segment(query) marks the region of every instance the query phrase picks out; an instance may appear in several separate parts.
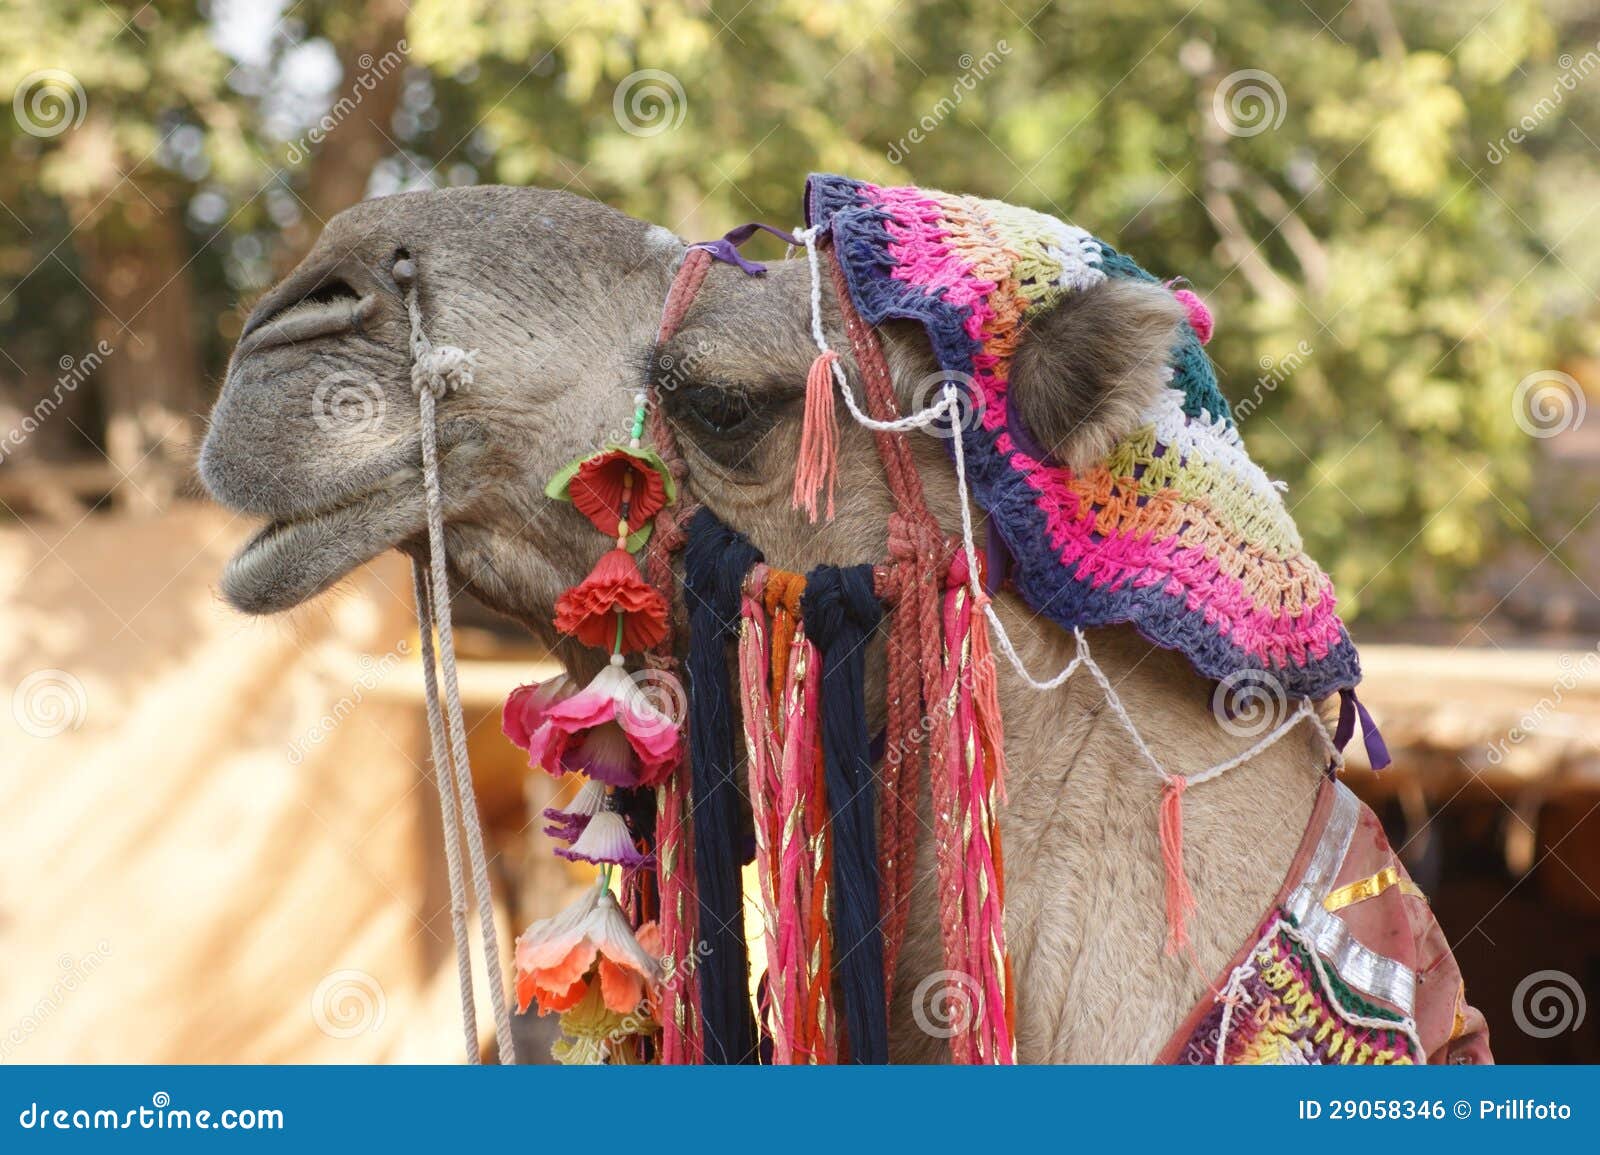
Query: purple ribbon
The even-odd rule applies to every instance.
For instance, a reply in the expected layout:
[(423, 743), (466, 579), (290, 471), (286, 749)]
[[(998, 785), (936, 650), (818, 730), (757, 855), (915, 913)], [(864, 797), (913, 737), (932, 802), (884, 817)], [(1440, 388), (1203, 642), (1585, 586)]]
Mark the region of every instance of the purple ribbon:
[(745, 259), (739, 251), (739, 247), (753, 237), (757, 231), (764, 231), (792, 246), (797, 246), (801, 243), (789, 233), (759, 222), (752, 222), (734, 228), (717, 240), (698, 242), (690, 245), (689, 249), (702, 249), (711, 254), (716, 260), (735, 265), (748, 275), (762, 275), (768, 270), (766, 265)]
[(996, 519), (991, 516), (986, 521), (985, 546), (985, 566), (983, 586), (985, 593), (992, 597), (1001, 589), (1008, 577), (1012, 562), (1011, 554), (999, 532)]
[(1362, 728), (1364, 745), (1372, 770), (1381, 770), (1389, 766), (1392, 760), (1386, 744), (1373, 719), (1352, 688), (1340, 691), (1340, 712), (1334, 736), (1334, 744), (1342, 751), (1353, 735), (1358, 717)]

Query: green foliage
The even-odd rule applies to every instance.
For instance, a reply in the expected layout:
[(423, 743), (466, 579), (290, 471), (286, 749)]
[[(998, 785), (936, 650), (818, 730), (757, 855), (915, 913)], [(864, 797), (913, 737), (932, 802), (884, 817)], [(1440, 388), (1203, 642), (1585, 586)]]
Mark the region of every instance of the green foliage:
[[(542, 184), (592, 196), (691, 236), (715, 235), (744, 220), (797, 221), (802, 177), (812, 169), (950, 188), (1026, 203), (1090, 228), (1162, 276), (1187, 276), (1219, 317), (1211, 352), (1254, 456), (1290, 484), (1290, 501), (1313, 554), (1333, 571), (1349, 613), (1452, 614), (1464, 579), (1524, 530), (1537, 442), (1512, 419), (1516, 383), (1594, 346), (1600, 249), (1590, 217), (1600, 194), (1592, 153), (1600, 70), (1583, 71), (1600, 30), (1578, 7), (1509, 0), (1492, 8), (1305, 0), (1125, 0), (1115, 5), (1030, 7), (1000, 0), (897, 0), (656, 3), (652, 0), (414, 0), (407, 28), (411, 77), (374, 190), (471, 181)], [(199, 309), (213, 317), (269, 278), (280, 230), (303, 214), (295, 198), (320, 156), (295, 157), (271, 111), (285, 61), (319, 38), (350, 35), (350, 6), (301, 4), (248, 67), (222, 53), (206, 17), (187, 4), (150, 4), (132, 36), (99, 0), (12, 0), (0, 63), (0, 96), (33, 68), (63, 67), (81, 79), (108, 144), (96, 152), (3, 129), (13, 162), (0, 180), (0, 196), (33, 233), (6, 243), (5, 275), (15, 278), (61, 233), (60, 199), (114, 193), (120, 173), (139, 168), (189, 206)], [(1244, 69), (1269, 74), (1260, 132), (1233, 76)], [(199, 162), (161, 150), (176, 125), (198, 130)], [(29, 320), (51, 340), (63, 321)]]

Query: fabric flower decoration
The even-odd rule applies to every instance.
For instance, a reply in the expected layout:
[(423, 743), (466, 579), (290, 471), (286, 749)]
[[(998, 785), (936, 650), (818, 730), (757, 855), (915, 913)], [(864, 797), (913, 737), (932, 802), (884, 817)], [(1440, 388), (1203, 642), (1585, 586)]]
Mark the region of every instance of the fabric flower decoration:
[(544, 831), (547, 836), (570, 843), (578, 838), (594, 816), (604, 809), (607, 787), (591, 778), (585, 782), (570, 803), (560, 807), (547, 807), (542, 815), (549, 824)]
[(569, 848), (556, 848), (554, 854), (572, 861), (583, 861), (599, 865), (613, 864), (632, 870), (653, 862), (653, 856), (641, 853), (622, 816), (614, 811), (602, 810), (587, 821)]
[(576, 694), (577, 686), (569, 676), (563, 673), (545, 681), (517, 687), (510, 693), (503, 709), (502, 731), (512, 743), (528, 752), (530, 766), (554, 774), (561, 773), (560, 767), (547, 757), (551, 732), (546, 724), (546, 714), (550, 707)]
[(603, 555), (583, 582), (562, 594), (557, 600), (555, 623), (557, 629), (590, 646), (611, 651), (617, 642), (619, 616), (622, 622), (620, 651), (636, 652), (657, 644), (667, 636), (668, 605), (661, 594), (644, 581), (632, 556), (625, 549), (612, 549)]
[(652, 449), (621, 446), (578, 460), (557, 473), (546, 486), (546, 496), (571, 502), (602, 533), (610, 537), (618, 536), (626, 503), (628, 549), (638, 549), (648, 535), (649, 521), (676, 497), (676, 487), (664, 463)]
[(611, 892), (597, 887), (589, 890), (573, 904), (554, 917), (532, 923), (517, 940), (515, 949), (516, 987), (519, 1014), (535, 1003), (541, 1014), (574, 1008), (593, 985), (598, 985), (605, 1008), (622, 1015), (635, 1011), (648, 993), (653, 996), (661, 980), (660, 963), (634, 934)]
[(582, 691), (550, 707), (544, 717), (551, 730), (545, 759), (613, 787), (658, 786), (678, 764), (681, 746), (678, 730), (672, 719), (655, 707), (620, 665), (608, 664)]

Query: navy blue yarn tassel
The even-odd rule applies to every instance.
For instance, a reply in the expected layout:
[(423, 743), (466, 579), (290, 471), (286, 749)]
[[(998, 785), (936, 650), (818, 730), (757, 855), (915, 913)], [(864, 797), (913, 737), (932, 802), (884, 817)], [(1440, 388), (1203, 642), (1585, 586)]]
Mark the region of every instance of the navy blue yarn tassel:
[(822, 659), (822, 730), (827, 801), (833, 838), (834, 926), (834, 959), (843, 999), (851, 1061), (884, 1065), (888, 1060), (887, 1025), (879, 901), (880, 883), (873, 770), (865, 709), (864, 664), (866, 645), (881, 617), (881, 606), (874, 591), (872, 566), (820, 566), (809, 573), (801, 606), (806, 635), (818, 646)]
[(709, 948), (698, 967), (703, 1020), (704, 1058), (709, 1063), (756, 1063), (759, 1057), (748, 993), (748, 954), (743, 932), (739, 801), (728, 667), (728, 643), (736, 636), (740, 617), (739, 597), (744, 576), (763, 556), (741, 535), (721, 524), (707, 509), (701, 509), (688, 525), (683, 588), (689, 619), (689, 723), (695, 871), (698, 894), (698, 940)]

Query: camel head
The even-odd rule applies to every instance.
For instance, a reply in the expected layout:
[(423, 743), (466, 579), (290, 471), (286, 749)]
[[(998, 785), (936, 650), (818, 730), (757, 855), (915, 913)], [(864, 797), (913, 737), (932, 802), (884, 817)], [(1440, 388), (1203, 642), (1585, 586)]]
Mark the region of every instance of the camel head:
[[(408, 310), (392, 273), (397, 259), (413, 261), (422, 315), (432, 340), (478, 351), (473, 385), (439, 402), (438, 429), (451, 581), (553, 642), (550, 618), (558, 594), (581, 579), (606, 544), (579, 513), (543, 496), (545, 480), (569, 460), (625, 436), (637, 391), (653, 379), (686, 462), (690, 492), (785, 568), (881, 560), (892, 502), (870, 434), (843, 421), (835, 520), (813, 526), (790, 503), (807, 370), (817, 352), (810, 333), (810, 278), (805, 260), (777, 262), (761, 277), (717, 264), (672, 341), (652, 351), (662, 303), (686, 244), (668, 231), (567, 193), (486, 187), (401, 195), (359, 204), (333, 218), (308, 256), (254, 307), (243, 329), (200, 457), (201, 480), (219, 503), (267, 522), (228, 565), (221, 592), (239, 610), (264, 614), (297, 606), (389, 547), (417, 553), (425, 540), (417, 400), (411, 385)], [(1014, 404), (1037, 441), (1068, 465), (1094, 461), (1134, 427), (1161, 379), (1182, 309), (1160, 285), (1110, 280), (1069, 297), (1025, 332), (1010, 379)], [(883, 336), (902, 406), (926, 405), (937, 397), (932, 357), (920, 332), (888, 325)], [(937, 435), (913, 437), (933, 511), (952, 526), (956, 488), (945, 446)], [(831, 284), (822, 301), (831, 344), (846, 351)]]

